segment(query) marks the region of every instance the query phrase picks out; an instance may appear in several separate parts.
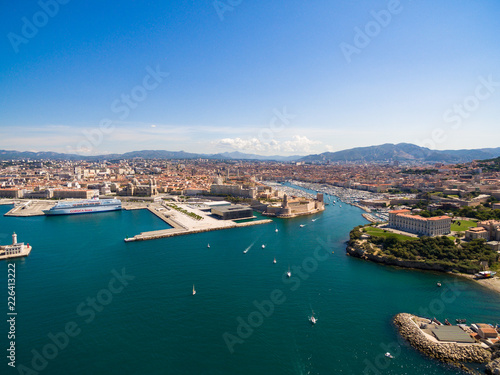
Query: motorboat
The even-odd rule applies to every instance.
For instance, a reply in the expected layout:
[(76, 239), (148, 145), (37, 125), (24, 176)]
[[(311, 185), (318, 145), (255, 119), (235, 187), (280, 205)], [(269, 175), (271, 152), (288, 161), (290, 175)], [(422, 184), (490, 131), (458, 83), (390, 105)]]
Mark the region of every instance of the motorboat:
[(195, 295), (196, 293), (195, 287), (193, 283), (193, 286), (192, 295)]
[(386, 351), (385, 356), (392, 359), (393, 358), (394, 358), (390, 352), (387, 352)]
[(274, 264), (276, 264), (277, 263), (276, 258), (274, 258), (273, 263)]

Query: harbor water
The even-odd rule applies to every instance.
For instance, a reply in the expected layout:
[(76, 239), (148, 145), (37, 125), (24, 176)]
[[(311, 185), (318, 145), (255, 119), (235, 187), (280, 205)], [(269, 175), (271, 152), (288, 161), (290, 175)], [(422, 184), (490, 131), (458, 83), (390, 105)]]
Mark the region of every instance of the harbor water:
[[(390, 320), (396, 313), (405, 312), (450, 320), (465, 319), (469, 322), (500, 323), (500, 296), (464, 279), (444, 274), (386, 267), (345, 256), (345, 243), (353, 226), (366, 223), (357, 207), (328, 205), (324, 213), (286, 220), (276, 220), (269, 224), (125, 244), (124, 238), (144, 231), (168, 228), (166, 224), (146, 210), (124, 211), (85, 215), (19, 218), (2, 216), (12, 207), (0, 206), (0, 243), (7, 244), (14, 230), (20, 242), (29, 242), (33, 249), (29, 257), (0, 264), (0, 294), (7, 312), (7, 263), (14, 263), (16, 268), (16, 369), (7, 366), (8, 359), (3, 355), (2, 373), (18, 374), (21, 365), (43, 374), (221, 374), (456, 374), (458, 370), (424, 357), (400, 340)], [(6, 353), (8, 324), (4, 321), (2, 342)], [(318, 323), (311, 325), (308, 318), (314, 313)], [(383, 355), (388, 351), (394, 355), (392, 360)], [(293, 277), (285, 277), (289, 266)]]

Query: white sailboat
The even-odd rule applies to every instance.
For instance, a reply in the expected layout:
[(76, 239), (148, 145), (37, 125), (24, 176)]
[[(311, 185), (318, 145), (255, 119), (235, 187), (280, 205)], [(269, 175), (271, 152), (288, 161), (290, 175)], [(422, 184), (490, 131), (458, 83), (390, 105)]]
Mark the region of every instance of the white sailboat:
[(312, 314), (310, 318), (309, 317), (309, 321), (310, 321), (312, 325), (316, 324), (318, 319), (314, 316), (314, 312), (312, 309)]
[(193, 283), (193, 288), (192, 295), (195, 295), (196, 293), (195, 287)]

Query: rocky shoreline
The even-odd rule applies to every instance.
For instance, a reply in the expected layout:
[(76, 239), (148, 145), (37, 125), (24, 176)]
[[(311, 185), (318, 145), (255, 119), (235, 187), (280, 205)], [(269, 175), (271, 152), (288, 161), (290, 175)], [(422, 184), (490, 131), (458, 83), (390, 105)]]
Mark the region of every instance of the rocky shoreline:
[(410, 268), (443, 272), (448, 272), (442, 265), (434, 263), (428, 263), (421, 261), (416, 261), (404, 260), (396, 258), (389, 258), (385, 256), (381, 255), (376, 255), (366, 251), (360, 247), (355, 245), (356, 246), (347, 246), (346, 251), (347, 255), (363, 259), (372, 261), (378, 263), (397, 266), (406, 268)]
[(405, 313), (400, 313), (395, 316), (393, 320), (398, 329), (401, 336), (405, 339), (416, 349), (427, 356), (458, 367), (466, 371), (471, 371), (463, 365), (463, 362), (487, 363), (487, 373), (496, 375), (500, 375), (500, 358), (491, 361), (492, 354), (490, 350), (484, 348), (478, 344), (463, 345), (455, 343), (440, 343), (429, 338), (419, 329), (419, 317)]
[[(361, 248), (358, 241), (352, 246), (347, 246), (346, 251), (347, 255), (363, 259), (382, 264), (414, 269), (434, 271), (447, 273), (451, 273), (446, 268), (439, 264), (420, 261), (416, 261), (404, 260), (396, 258), (389, 258), (383, 255), (375, 255)], [(494, 278), (479, 280), (475, 279), (474, 275), (462, 273), (453, 273), (453, 275), (464, 277), (500, 294), (500, 279)]]

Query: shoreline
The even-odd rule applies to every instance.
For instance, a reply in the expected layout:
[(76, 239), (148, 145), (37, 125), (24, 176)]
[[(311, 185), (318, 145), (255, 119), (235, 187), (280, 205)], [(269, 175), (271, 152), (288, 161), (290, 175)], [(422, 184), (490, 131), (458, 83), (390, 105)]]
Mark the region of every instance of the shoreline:
[(491, 278), (483, 279), (478, 279), (474, 277), (474, 275), (459, 273), (458, 274), (450, 273), (450, 274), (466, 278), (492, 291), (496, 292), (500, 294), (500, 278), (499, 278), (495, 276)]
[(500, 278), (496, 277), (485, 279), (477, 279), (473, 274), (455, 273), (444, 270), (438, 265), (414, 261), (410, 261), (397, 259), (388, 259), (385, 257), (371, 254), (367, 254), (364, 250), (353, 246), (346, 246), (346, 254), (360, 259), (384, 265), (425, 271), (433, 271), (465, 278), (476, 283), (489, 290), (500, 294)]

